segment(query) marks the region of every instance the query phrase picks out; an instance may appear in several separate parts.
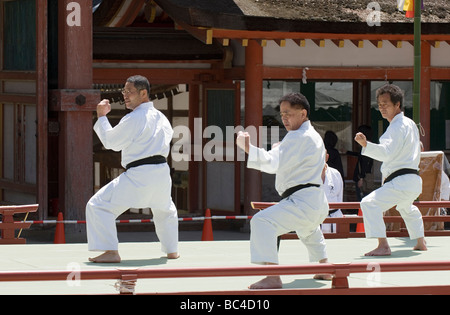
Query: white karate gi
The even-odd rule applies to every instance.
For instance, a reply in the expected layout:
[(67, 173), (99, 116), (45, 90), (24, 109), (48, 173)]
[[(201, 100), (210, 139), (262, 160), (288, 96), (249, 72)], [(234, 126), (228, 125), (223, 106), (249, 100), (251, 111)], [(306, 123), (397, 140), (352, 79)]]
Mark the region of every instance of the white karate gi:
[[(382, 214), (394, 206), (396, 206), (404, 220), (411, 239), (416, 239), (424, 236), (424, 227), (421, 213), (417, 207), (413, 205), (414, 200), (422, 193), (422, 180), (419, 175), (412, 174), (408, 174), (397, 177), (385, 184), (362, 199), (361, 204), (361, 209), (363, 213), (366, 237), (371, 238), (386, 238), (386, 229)], [(394, 117), (386, 131), (380, 138), (380, 144), (375, 144), (368, 142), (366, 147), (362, 149), (362, 154), (372, 158), (383, 162), (381, 168), (382, 175), (384, 179), (397, 170), (404, 168), (414, 169), (418, 170), (420, 161), (420, 142), (418, 129), (415, 123), (401, 112)]]
[[(334, 202), (343, 202), (343, 181), (340, 172), (336, 169), (328, 166), (325, 172), (325, 177), (323, 187), (325, 191), (325, 194), (329, 203)], [(329, 233), (336, 233), (336, 223), (331, 224), (327, 223), (328, 224), (322, 224), (322, 232)], [(339, 208), (338, 210), (329, 215), (329, 217), (343, 217), (342, 211)]]
[[(178, 251), (178, 223), (177, 210), (171, 199), (171, 189), (172, 185), (169, 166), (165, 163), (154, 165), (143, 165), (131, 168), (98, 191), (87, 203), (86, 211), (88, 250), (95, 251), (118, 250), (118, 241), (115, 221), (118, 216), (130, 208), (143, 208), (150, 207), (152, 211), (156, 232), (162, 246), (162, 251), (166, 253), (174, 253)], [(131, 162), (155, 155), (168, 156), (173, 132), (171, 125), (165, 116), (153, 107), (153, 103), (149, 102), (140, 105), (124, 117), (117, 126), (113, 128), (106, 117), (100, 117), (94, 126), (94, 129), (105, 148), (122, 152), (121, 164), (124, 167)]]
[[(277, 204), (258, 213), (251, 219), (251, 235), (250, 239), (251, 259), (253, 263), (278, 263), (277, 236), (294, 230), (308, 249), (310, 261), (315, 262), (327, 258), (324, 238), (319, 226), (328, 215), (328, 203), (322, 187), (309, 187), (296, 192), (289, 197), (282, 200)], [(289, 131), (279, 146), (269, 151), (251, 146), (250, 147), (247, 167), (260, 170), (267, 173), (276, 173), (275, 187), (280, 195), (289, 188), (302, 184), (308, 183), (322, 185), (321, 175), (325, 162), (325, 150), (322, 139), (312, 126), (310, 121), (305, 121), (298, 130)]]

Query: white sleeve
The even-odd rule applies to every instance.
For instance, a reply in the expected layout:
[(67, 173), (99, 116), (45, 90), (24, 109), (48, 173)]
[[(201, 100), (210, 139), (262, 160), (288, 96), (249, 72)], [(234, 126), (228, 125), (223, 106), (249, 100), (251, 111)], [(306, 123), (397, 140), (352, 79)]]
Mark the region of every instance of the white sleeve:
[(401, 137), (401, 134), (387, 131), (380, 139), (380, 144), (375, 144), (371, 142), (367, 142), (367, 146), (361, 150), (361, 154), (370, 157), (379, 161), (385, 161), (391, 158), (395, 152), (398, 148), (398, 144), (402, 142), (396, 138)]
[(100, 117), (94, 125), (94, 129), (99, 138), (103, 145), (106, 149), (110, 149), (116, 151), (120, 151), (127, 147), (134, 137), (138, 128), (136, 121), (133, 120), (129, 114), (122, 119), (118, 125), (113, 128), (109, 122), (106, 116)]
[(263, 150), (265, 149), (258, 148), (250, 144), (248, 161), (246, 167), (256, 169), (262, 171), (266, 173), (274, 174), (278, 170), (279, 164), (279, 151), (278, 147), (269, 151)]

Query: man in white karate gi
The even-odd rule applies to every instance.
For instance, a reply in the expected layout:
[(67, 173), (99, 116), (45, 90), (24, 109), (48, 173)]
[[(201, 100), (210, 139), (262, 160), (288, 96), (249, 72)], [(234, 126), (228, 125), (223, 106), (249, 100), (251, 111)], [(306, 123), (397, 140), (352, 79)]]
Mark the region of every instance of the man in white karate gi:
[(122, 92), (126, 106), (131, 112), (122, 118), (118, 125), (113, 128), (109, 122), (106, 116), (111, 110), (111, 106), (108, 100), (104, 100), (98, 104), (97, 111), (98, 119), (94, 126), (94, 130), (105, 148), (122, 152), (121, 164), (127, 170), (98, 191), (87, 203), (86, 212), (88, 247), (89, 251), (103, 251), (104, 253), (94, 258), (89, 258), (90, 262), (103, 263), (116, 263), (121, 261), (118, 249), (118, 240), (115, 219), (129, 208), (151, 208), (156, 232), (163, 250), (169, 259), (178, 259), (178, 221), (177, 210), (171, 198), (171, 183), (170, 170), (165, 158), (169, 155), (173, 131), (169, 122), (165, 116), (153, 107), (153, 103), (149, 101), (150, 85), (147, 79), (141, 76), (133, 76), (128, 79)]
[[(309, 120), (310, 107), (306, 98), (300, 93), (291, 93), (280, 99), (280, 112), (283, 123), (288, 132), (282, 141), (269, 151), (251, 145), (249, 133), (239, 131), (237, 139), (237, 145), (249, 154), (247, 167), (269, 173), (276, 174), (275, 186), (277, 191), (283, 198), (279, 203), (256, 214), (251, 221), (251, 229), (250, 246), (252, 263), (271, 265), (278, 265), (277, 237), (291, 231), (295, 231), (308, 250), (310, 262), (328, 263), (325, 241), (320, 226), (329, 213), (328, 203), (324, 191), (321, 187), (322, 183), (321, 175), (325, 162), (325, 148), (322, 139), (312, 126)], [(283, 287), (280, 276), (269, 276), (251, 285), (249, 289), (274, 289)], [(330, 279), (331, 275), (315, 275), (320, 279)]]
[(388, 120), (390, 124), (385, 133), (380, 138), (380, 144), (375, 144), (368, 141), (363, 133), (357, 133), (354, 140), (362, 146), (362, 154), (382, 162), (381, 170), (384, 181), (382, 186), (362, 199), (361, 208), (363, 214), (366, 238), (378, 238), (378, 247), (364, 255), (369, 256), (391, 256), (391, 250), (386, 237), (386, 229), (383, 217), (384, 212), (395, 206), (404, 220), (411, 239), (417, 239), (417, 244), (413, 250), (427, 250), (424, 234), (424, 226), (421, 213), (418, 208), (413, 205), (414, 200), (422, 193), (422, 180), (418, 174), (420, 159), (420, 142), (418, 129), (415, 122), (405, 116), (402, 110), (403, 106), (403, 93), (398, 86), (388, 84), (377, 90), (377, 101), (382, 117)]

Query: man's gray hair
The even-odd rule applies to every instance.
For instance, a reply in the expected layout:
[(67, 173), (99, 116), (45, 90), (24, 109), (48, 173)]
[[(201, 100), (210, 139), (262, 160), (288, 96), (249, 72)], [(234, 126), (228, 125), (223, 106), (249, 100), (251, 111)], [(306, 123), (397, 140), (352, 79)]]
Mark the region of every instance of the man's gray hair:
[(143, 76), (139, 75), (134, 75), (136, 76), (132, 76), (126, 80), (128, 81), (126, 82), (133, 83), (135, 88), (138, 90), (147, 90), (149, 96), (150, 94), (150, 84), (147, 78)]

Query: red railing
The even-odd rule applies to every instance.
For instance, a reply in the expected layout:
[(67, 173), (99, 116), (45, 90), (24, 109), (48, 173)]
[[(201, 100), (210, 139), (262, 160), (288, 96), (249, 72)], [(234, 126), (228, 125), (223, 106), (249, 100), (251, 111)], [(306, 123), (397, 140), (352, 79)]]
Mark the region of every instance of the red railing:
[[(350, 232), (350, 224), (354, 224), (363, 223), (363, 216), (346, 216), (341, 218), (326, 218), (324, 223), (335, 223), (337, 228), (337, 233), (324, 233), (325, 238), (360, 238), (365, 237), (365, 232)], [(413, 203), (419, 208), (450, 208), (450, 201), (419, 201)], [(341, 203), (329, 203), (329, 209), (360, 209), (360, 202), (343, 202)], [(450, 216), (444, 216), (422, 216), (424, 222), (450, 222)], [(425, 231), (425, 236), (450, 236), (450, 230), (429, 230)], [(275, 202), (251, 202), (252, 208), (262, 210), (276, 204)], [(400, 231), (387, 231), (387, 237), (404, 237), (409, 235), (405, 228), (401, 228)], [(396, 222), (404, 223), (401, 216), (383, 216), (385, 223)], [(297, 238), (296, 234), (292, 233), (282, 236), (282, 238)]]
[(28, 229), (31, 224), (24, 222), (15, 222), (13, 216), (16, 214), (23, 213), (36, 212), (39, 206), (40, 205), (35, 204), (33, 205), (7, 206), (0, 206), (0, 215), (2, 215), (2, 221), (0, 221), (0, 229), (1, 233), (0, 244), (25, 244), (26, 240), (20, 237), (20, 232), (17, 238), (15, 236), (15, 229)]
[[(240, 277), (255, 276), (333, 274), (331, 288), (325, 289), (290, 289), (268, 290), (245, 290), (201, 292), (173, 292), (169, 294), (237, 294), (241, 295), (266, 294), (370, 294), (378, 293), (383, 294), (416, 294), (420, 293), (437, 294), (450, 294), (450, 279), (449, 284), (442, 285), (415, 287), (379, 287), (380, 283), (372, 283), (370, 287), (349, 288), (348, 278), (350, 274), (359, 273), (414, 272), (437, 271), (450, 271), (450, 261), (426, 261), (422, 262), (372, 262), (340, 264), (324, 264), (292, 265), (282, 266), (278, 265), (264, 266), (216, 267), (182, 268), (155, 268), (130, 270), (110, 269), (77, 271), (78, 280), (95, 280), (114, 279), (127, 281), (132, 284), (127, 289), (120, 292), (125, 293), (134, 293), (134, 285), (138, 279), (177, 278), (222, 277)], [(30, 271), (0, 272), (0, 282), (45, 281), (70, 281), (74, 275), (74, 271), (47, 271)], [(372, 281), (373, 277), (368, 277), (368, 281)]]
[[(412, 203), (419, 208), (437, 208), (441, 207), (446, 208), (450, 208), (450, 201), (419, 201)], [(329, 209), (360, 209), (360, 202), (333, 202), (329, 204)], [(262, 210), (278, 203), (274, 202), (251, 202), (251, 204), (254, 209), (258, 209)]]

